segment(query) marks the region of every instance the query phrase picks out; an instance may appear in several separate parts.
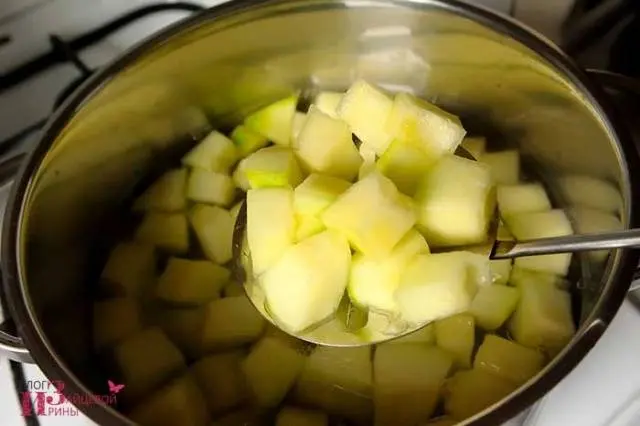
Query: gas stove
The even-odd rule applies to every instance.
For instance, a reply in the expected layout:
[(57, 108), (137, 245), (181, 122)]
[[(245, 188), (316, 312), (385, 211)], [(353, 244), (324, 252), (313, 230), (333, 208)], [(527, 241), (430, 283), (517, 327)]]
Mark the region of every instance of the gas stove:
[[(124, 51), (165, 26), (224, 0), (200, 0), (188, 2), (140, 0), (0, 0), (0, 160), (28, 151), (38, 138), (40, 130), (55, 107), (92, 73)], [(579, 366), (546, 397), (527, 412), (508, 422), (504, 426), (546, 426), (571, 425), (592, 426), (640, 424), (640, 370), (634, 367), (640, 348), (640, 312), (628, 300), (601, 341)], [(500, 0), (467, 0), (518, 18), (557, 42), (568, 41), (566, 47), (579, 62), (586, 66), (608, 67), (638, 77), (632, 70), (634, 54), (624, 55), (638, 35), (636, 20), (629, 19), (632, 1), (620, 0)], [(34, 425), (94, 425), (79, 410), (72, 410), (48, 416), (23, 416), (20, 401), (29, 384), (44, 383), (45, 377), (37, 366), (9, 361), (0, 357), (0, 425), (5, 426)], [(608, 26), (594, 25), (593, 10), (605, 15)], [(8, 187), (0, 187), (0, 209), (4, 208)], [(0, 323), (4, 320), (0, 308)]]

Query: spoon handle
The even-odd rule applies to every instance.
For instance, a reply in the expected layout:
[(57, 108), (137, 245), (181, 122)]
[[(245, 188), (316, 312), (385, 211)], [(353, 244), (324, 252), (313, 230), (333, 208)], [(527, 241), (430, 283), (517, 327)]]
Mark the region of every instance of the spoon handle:
[(622, 231), (603, 233), (579, 235), (572, 235), (532, 240), (522, 241), (496, 241), (490, 257), (493, 259), (505, 259), (529, 256), (597, 250), (636, 247), (640, 247), (640, 229), (631, 229)]

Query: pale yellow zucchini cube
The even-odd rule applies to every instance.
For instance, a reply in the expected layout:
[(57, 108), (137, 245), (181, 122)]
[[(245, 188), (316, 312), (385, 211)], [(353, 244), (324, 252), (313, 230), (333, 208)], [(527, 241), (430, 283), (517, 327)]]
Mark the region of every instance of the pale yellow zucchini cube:
[(213, 131), (182, 158), (182, 165), (199, 168), (209, 171), (221, 173), (227, 173), (232, 166), (238, 161), (240, 155), (235, 145), (228, 137), (217, 131)]
[(143, 243), (151, 244), (166, 252), (177, 254), (182, 254), (187, 252), (189, 248), (189, 236), (187, 219), (185, 215), (181, 213), (170, 213), (148, 212), (143, 218), (135, 233), (135, 239)]
[(233, 235), (235, 224), (235, 219), (230, 212), (219, 207), (201, 204), (198, 204), (193, 207), (189, 213), (189, 220), (203, 252), (208, 259), (219, 264), (224, 264), (228, 262), (232, 259), (232, 249)]
[(362, 80), (357, 80), (349, 89), (343, 97), (337, 109), (337, 115), (350, 126), (352, 132), (362, 141), (368, 144), (380, 155), (384, 153), (391, 142), (391, 136), (387, 133), (386, 124), (393, 106), (393, 101), (386, 94)]
[(517, 385), (521, 385), (534, 376), (541, 370), (544, 365), (545, 360), (544, 355), (536, 350), (522, 346), (519, 344), (495, 335), (486, 335), (482, 343), (479, 348), (474, 360), (474, 369), (483, 370), (501, 377), (512, 382)]
[(413, 204), (409, 198), (399, 193), (394, 184), (387, 178), (378, 173), (373, 172), (352, 186), (344, 193), (327, 209), (322, 213), (322, 219), (326, 227), (337, 231), (347, 236), (351, 244), (365, 255), (377, 259), (383, 259), (390, 254), (394, 247), (411, 228), (415, 223), (416, 218)]
[(272, 336), (265, 336), (253, 346), (250, 353), (242, 362), (241, 367), (255, 402), (259, 407), (268, 408), (277, 407), (282, 401), (295, 382), (303, 367), (305, 359), (305, 355), (301, 347), (296, 346), (286, 339), (282, 339)]
[(293, 122), (294, 117), (298, 100), (298, 95), (293, 95), (275, 102), (257, 111), (246, 118), (244, 124), (251, 129), (265, 137), (276, 144), (284, 146), (290, 146)]
[(435, 246), (457, 246), (477, 244), (486, 240), (490, 220), (493, 216), (493, 209), (495, 202), (492, 183), (489, 169), (483, 164), (452, 155), (447, 155), (438, 161), (424, 178), (417, 190), (415, 197), (418, 214), (418, 220), (417, 227), (425, 236), (429, 244)]
[(456, 365), (461, 368), (469, 368), (471, 365), (471, 356), (474, 348), (475, 340), (475, 325), (474, 316), (467, 314), (460, 314), (436, 321), (434, 325), (436, 344), (452, 356)]
[(277, 262), (289, 246), (294, 245), (296, 228), (296, 222), (294, 210), (294, 197), (293, 190), (289, 188), (264, 188), (251, 190), (247, 194), (247, 231), (248, 245), (250, 249), (254, 273), (258, 275), (263, 273)]
[(447, 353), (436, 347), (429, 347), (422, 344), (403, 344), (399, 345), (382, 345), (376, 349), (374, 360), (374, 386), (375, 418), (376, 424), (404, 426), (412, 426), (432, 416), (440, 397), (442, 388), (453, 364), (451, 357)]
[(312, 106), (308, 113), (295, 145), (296, 153), (308, 170), (352, 181), (358, 174), (362, 159), (352, 141), (351, 132), (347, 124), (339, 119), (333, 118)]

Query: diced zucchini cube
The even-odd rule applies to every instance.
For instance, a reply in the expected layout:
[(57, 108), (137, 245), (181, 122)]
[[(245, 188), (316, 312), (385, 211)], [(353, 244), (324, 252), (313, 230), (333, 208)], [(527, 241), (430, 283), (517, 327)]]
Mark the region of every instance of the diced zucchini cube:
[(473, 369), (466, 371), (459, 371), (447, 382), (445, 393), (445, 411), (456, 419), (463, 420), (468, 418), (501, 400), (517, 388), (517, 386), (509, 381), (482, 370)]
[(436, 342), (437, 346), (444, 350), (453, 357), (455, 364), (461, 368), (469, 368), (471, 365), (471, 358), (475, 342), (475, 325), (474, 316), (467, 314), (460, 314), (436, 321), (434, 325)]
[(362, 159), (352, 141), (351, 133), (347, 124), (339, 119), (333, 118), (312, 106), (295, 145), (298, 156), (305, 165), (307, 169), (313, 172), (325, 174), (352, 181), (357, 175)]
[(384, 153), (391, 142), (391, 137), (386, 130), (386, 124), (393, 106), (393, 101), (384, 93), (362, 80), (357, 80), (349, 89), (343, 97), (337, 109), (338, 116), (348, 124), (355, 135), (362, 141), (366, 143), (380, 155)]
[(246, 229), (249, 247), (252, 259), (253, 271), (256, 275), (260, 275), (277, 262), (289, 246), (293, 244), (295, 240), (296, 223), (294, 211), (293, 190), (289, 188), (264, 188), (250, 190), (247, 194), (247, 224)]
[(292, 132), (291, 139), (292, 141), (290, 145), (295, 146), (301, 131), (304, 125), (307, 118), (307, 114), (300, 112), (296, 112), (293, 119)]
[(265, 336), (253, 346), (249, 355), (243, 360), (241, 367), (253, 396), (255, 402), (259, 407), (272, 408), (280, 404), (289, 390), (294, 384), (304, 365), (305, 356), (300, 347), (296, 347), (286, 340), (270, 336)]
[(224, 207), (229, 206), (232, 202), (235, 196), (235, 186), (233, 180), (227, 175), (215, 172), (211, 172), (199, 169), (193, 169), (189, 177), (187, 187), (187, 198), (193, 201), (220, 205)]
[[(504, 219), (507, 225), (517, 240), (524, 240), (571, 235), (573, 232), (571, 225), (564, 211), (560, 209), (556, 209), (545, 212), (525, 213), (511, 215)], [(523, 268), (552, 273), (563, 277), (567, 274), (570, 264), (572, 255), (569, 253), (558, 254), (534, 256), (519, 258), (515, 260), (515, 265)]]
[(165, 270), (159, 279), (155, 295), (162, 301), (179, 305), (198, 305), (219, 297), (223, 286), (230, 279), (230, 271), (207, 260), (191, 260), (171, 257)]
[(409, 198), (399, 193), (394, 184), (387, 178), (378, 173), (373, 172), (360, 181), (354, 184), (327, 209), (322, 213), (322, 219), (328, 229), (334, 229), (346, 235), (350, 242), (354, 246), (365, 255), (375, 259), (384, 259), (401, 239), (412, 227), (415, 223), (416, 218), (413, 204)]
[(486, 335), (482, 343), (479, 348), (474, 361), (474, 369), (483, 370), (501, 377), (514, 383), (520, 385), (524, 383), (540, 371), (544, 365), (545, 359), (543, 354), (535, 350), (520, 345), (514, 342), (495, 335)]
[(268, 139), (264, 136), (254, 131), (250, 128), (244, 125), (239, 125), (231, 132), (231, 137), (237, 148), (241, 157), (245, 157), (250, 154), (264, 147), (268, 144)]
[(316, 216), (307, 216), (309, 215), (301, 216), (298, 215), (296, 219), (297, 223), (296, 228), (296, 241), (299, 242), (303, 240), (319, 233), (325, 230), (326, 228), (324, 224), (320, 218)]
[(107, 347), (111, 346), (141, 330), (142, 327), (139, 312), (139, 308), (136, 302), (130, 298), (119, 297), (95, 302), (93, 306), (93, 340), (95, 349), (99, 351)]
[(207, 258), (219, 264), (224, 264), (232, 259), (232, 243), (235, 224), (235, 220), (229, 212), (216, 206), (212, 206), (200, 204), (193, 207), (190, 212), (189, 217), (192, 226), (202, 249)]
[[(509, 282), (509, 284), (517, 288), (521, 287), (523, 283), (544, 283), (546, 285), (555, 286), (560, 288), (560, 284), (561, 278), (551, 273), (532, 270), (528, 270), (518, 266), (513, 267)], [(533, 285), (535, 284), (528, 284)]]
[(440, 246), (447, 246), (470, 245), (481, 243), (486, 240), (490, 220), (493, 215), (494, 197), (489, 169), (480, 163), (452, 155), (447, 155), (439, 160), (424, 178), (419, 186), (415, 196), (418, 213), (418, 228), (425, 236), (429, 245)]
[(436, 162), (438, 157), (433, 156), (423, 149), (416, 143), (399, 139), (395, 139), (381, 156), (377, 162), (377, 167), (380, 172), (391, 179), (396, 185), (400, 191), (409, 196), (414, 196), (419, 184), (429, 168)]
[(497, 200), (500, 213), (503, 217), (513, 214), (537, 212), (541, 212), (551, 210), (551, 203), (543, 186), (537, 183), (528, 183), (530, 184), (508, 185), (499, 185), (497, 188)]
[(486, 139), (483, 137), (471, 137), (467, 136), (462, 140), (461, 145), (464, 148), (477, 160), (479, 160), (486, 150)]
[(232, 179), (236, 187), (244, 192), (248, 191), (251, 187), (245, 172), (245, 164), (246, 164), (245, 160), (240, 161), (238, 165), (235, 169), (232, 175)]
[(135, 407), (130, 414), (132, 420), (142, 426), (172, 426), (176, 425), (187, 426), (207, 426), (210, 420), (206, 405), (202, 394), (193, 379), (190, 375), (185, 375), (173, 380), (154, 392), (150, 397)]
[[(623, 230), (624, 226), (618, 217), (614, 214), (586, 207), (575, 207), (570, 209), (569, 215), (573, 220), (573, 224), (578, 234), (588, 234), (610, 232)], [(590, 251), (586, 253), (592, 261), (599, 263), (604, 262), (611, 251), (605, 250), (599, 251)]]
[(245, 120), (245, 125), (278, 145), (286, 146), (290, 146), (293, 122), (298, 99), (298, 95), (294, 95), (280, 100), (263, 108), (247, 117)]
[(201, 341), (205, 351), (238, 346), (251, 342), (257, 339), (263, 331), (265, 324), (264, 319), (246, 296), (217, 299), (209, 303), (206, 308)]
[(260, 277), (260, 285), (264, 291), (267, 303), (271, 314), (284, 328), (294, 333), (299, 332), (331, 316), (337, 309), (347, 285), (351, 260), (351, 251), (347, 239), (335, 231), (325, 231), (288, 248), (279, 260)]
[(294, 205), (296, 212), (300, 215), (317, 215), (321, 213), (328, 207), (342, 194), (351, 186), (351, 183), (345, 180), (333, 177), (314, 173), (308, 176), (300, 185), (295, 188), (294, 195)]
[(223, 134), (217, 131), (213, 131), (183, 157), (182, 163), (187, 166), (198, 168), (213, 172), (224, 173), (228, 173), (229, 169), (239, 160), (239, 153), (233, 142)]
[(114, 360), (121, 375), (123, 382), (126, 386), (122, 392), (123, 396), (129, 401), (136, 400), (154, 390), (173, 375), (186, 367), (183, 355), (162, 331), (158, 328), (148, 328), (120, 342), (114, 349)]
[(338, 118), (338, 107), (343, 98), (344, 94), (339, 92), (323, 91), (318, 94), (313, 102), (316, 107), (321, 111), (326, 114), (334, 118)]
[(241, 362), (245, 354), (240, 351), (232, 351), (208, 356), (201, 359), (191, 367), (191, 371), (197, 383), (202, 391), (210, 411), (213, 415), (217, 415), (238, 407), (248, 399), (248, 391), (241, 368)]
[(181, 213), (169, 213), (147, 212), (135, 233), (135, 239), (141, 242), (151, 244), (161, 249), (171, 253), (180, 254), (186, 253), (189, 248), (189, 235), (187, 219), (185, 215)]
[(101, 275), (101, 280), (109, 291), (119, 296), (128, 296), (135, 297), (140, 295), (151, 286), (155, 282), (156, 258), (154, 246), (149, 244), (133, 241), (135, 242), (124, 242), (116, 245), (110, 254)]
[(370, 424), (369, 420), (372, 412), (373, 380), (373, 372), (370, 346), (350, 347), (335, 347), (319, 346), (311, 353), (306, 362), (294, 390), (294, 399), (303, 405), (317, 408), (334, 415), (346, 418), (357, 423)]
[(512, 268), (512, 259), (499, 259), (497, 260), (490, 260), (490, 267), (492, 275), (492, 280), (493, 284), (504, 285), (509, 281), (510, 276)]
[(575, 207), (570, 209), (570, 215), (575, 221), (577, 231), (582, 234), (611, 232), (623, 230), (624, 227), (619, 217), (613, 214), (600, 210), (584, 207)]
[(467, 252), (452, 252), (438, 254), (418, 255), (411, 260), (402, 275), (400, 285), (395, 294), (396, 300), (403, 318), (412, 323), (421, 324), (464, 312), (469, 308), (477, 290), (476, 284), (470, 280), (468, 274), (469, 267)]
[(154, 210), (164, 212), (175, 212), (183, 210), (186, 206), (186, 194), (187, 169), (179, 169), (177, 170), (171, 170), (165, 173), (156, 180), (141, 196), (136, 199), (133, 208), (136, 211), (145, 211)]
[(252, 154), (242, 162), (242, 169), (246, 178), (249, 183), (250, 188), (254, 189), (270, 187), (295, 187), (302, 181), (303, 177), (295, 155), (293, 150), (283, 147), (274, 146), (263, 148)]
[(159, 312), (158, 322), (161, 328), (171, 340), (183, 353), (192, 358), (198, 358), (204, 353), (201, 339), (204, 321), (206, 313), (206, 309), (201, 307), (195, 308), (180, 309), (163, 307)]
[(413, 143), (421, 147), (426, 152), (430, 159), (436, 159), (446, 154), (453, 154), (458, 146), (462, 141), (466, 133), (458, 118), (432, 104), (407, 93), (400, 93), (395, 96), (392, 109), (387, 122), (387, 130), (394, 138)]
[(404, 426), (412, 426), (432, 416), (440, 397), (442, 388), (453, 364), (451, 357), (439, 348), (426, 346), (421, 344), (403, 344), (401, 345), (382, 345), (376, 349), (374, 360), (374, 386), (375, 416), (376, 424)]
[(552, 356), (559, 352), (572, 338), (575, 333), (575, 326), (573, 321), (572, 314), (570, 294), (557, 286), (558, 277), (542, 274), (528, 274), (518, 273), (514, 270), (512, 278), (520, 291), (520, 299), (515, 312), (509, 323), (510, 333), (517, 342), (525, 346), (543, 350)]
[(329, 426), (329, 420), (327, 414), (320, 411), (310, 410), (286, 406), (281, 409), (276, 418), (275, 426)]
[(384, 344), (393, 344), (416, 343), (422, 343), (428, 345), (435, 343), (436, 339), (435, 335), (434, 326), (433, 324), (429, 324), (410, 334), (396, 339), (390, 340)]
[(502, 326), (515, 310), (519, 296), (519, 290), (515, 288), (502, 285), (492, 285), (481, 288), (471, 304), (470, 312), (475, 318), (478, 325), (485, 330), (489, 331), (493, 331)]
[(494, 183), (500, 185), (515, 185), (519, 182), (520, 168), (520, 156), (517, 150), (507, 150), (497, 152), (485, 153), (480, 159), (481, 162), (489, 166), (491, 171), (491, 175)]
[(619, 189), (613, 184), (601, 179), (585, 175), (567, 175), (558, 179), (558, 184), (564, 201), (570, 205), (588, 207), (612, 213), (618, 213), (622, 211), (624, 204), (622, 196)]
[(423, 236), (414, 229), (411, 229), (396, 246), (387, 259), (381, 260), (372, 259), (357, 253), (352, 260), (348, 289), (349, 296), (354, 303), (360, 306), (373, 308), (391, 313), (398, 313), (398, 307), (395, 298), (395, 293), (400, 284), (401, 276), (406, 266), (413, 256), (420, 254), (429, 253), (429, 248)]

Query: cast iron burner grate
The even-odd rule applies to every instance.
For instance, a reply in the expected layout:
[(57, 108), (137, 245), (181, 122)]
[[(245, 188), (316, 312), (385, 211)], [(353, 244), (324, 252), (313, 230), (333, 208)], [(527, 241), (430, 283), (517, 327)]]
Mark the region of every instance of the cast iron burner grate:
[[(0, 75), (0, 96), (7, 90), (20, 84), (56, 65), (67, 63), (73, 64), (79, 73), (78, 77), (72, 81), (59, 93), (54, 102), (53, 109), (57, 108), (61, 103), (95, 71), (79, 58), (79, 52), (103, 40), (108, 36), (141, 19), (160, 12), (173, 11), (200, 12), (206, 8), (201, 5), (185, 2), (163, 4), (151, 4), (131, 11), (103, 25), (69, 40), (65, 40), (58, 35), (52, 33), (49, 38), (51, 48), (48, 51)], [(0, 158), (13, 149), (28, 136), (42, 128), (47, 120), (47, 116), (29, 125), (5, 139), (0, 141)]]

